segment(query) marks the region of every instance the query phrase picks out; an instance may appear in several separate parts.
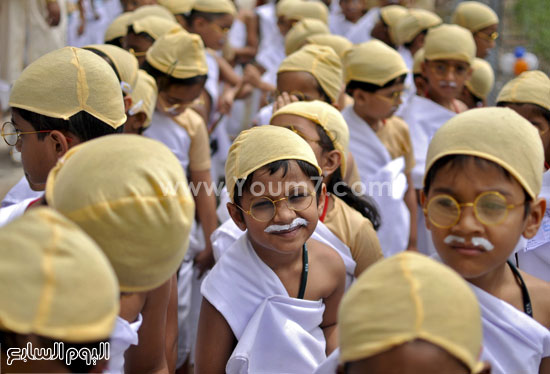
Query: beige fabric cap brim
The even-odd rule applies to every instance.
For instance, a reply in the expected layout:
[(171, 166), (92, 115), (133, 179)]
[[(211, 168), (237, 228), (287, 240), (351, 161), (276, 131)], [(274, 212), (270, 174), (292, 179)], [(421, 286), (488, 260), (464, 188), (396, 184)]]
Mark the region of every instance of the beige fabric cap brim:
[(478, 359), (482, 349), (482, 324), (481, 315), (476, 296), (464, 280), (451, 269), (421, 254), (406, 251), (376, 263), (362, 273), (344, 296), (340, 305), (338, 316), (338, 324), (340, 332), (340, 362), (344, 363), (368, 358), (405, 343), (420, 339), (431, 343), (443, 349), (466, 365), (475, 374), (482, 366)]
[[(472, 77), (464, 83), (468, 89), (473, 94), (477, 97), (486, 100), (489, 94), (493, 88), (495, 79), (493, 70), (490, 64), (486, 61), (482, 59), (475, 58), (471, 66), (472, 70)], [(549, 99), (550, 97), (550, 89), (549, 91)]]
[(112, 333), (119, 310), (119, 291), (116, 276), (107, 259), (95, 242), (73, 223), (51, 208), (39, 207), (29, 210), (22, 216), (0, 229), (0, 258), (0, 297), (3, 301), (0, 305), (0, 329), (23, 335), (34, 334), (54, 340), (73, 343), (91, 343), (107, 340)]
[(541, 189), (544, 166), (544, 152), (539, 133), (531, 123), (511, 109), (493, 107), (468, 110), (454, 117), (442, 126), (435, 134), (429, 146), (426, 162), (424, 181), (430, 169), (437, 160), (449, 155), (467, 155), (479, 157), (493, 162), (507, 170), (520, 184), (534, 201), (536, 199)]
[(357, 45), (349, 52), (346, 55), (344, 59), (345, 75), (345, 83), (352, 81), (357, 81), (369, 83), (381, 86), (402, 75), (408, 73), (408, 69), (401, 55), (395, 50), (379, 40), (371, 40), (371, 41)]
[(231, 0), (195, 0), (193, 7), (195, 10), (208, 13), (223, 13), (232, 15), (236, 15), (237, 13), (235, 6)]
[(473, 33), (489, 26), (495, 25), (499, 23), (499, 18), (495, 11), (485, 4), (477, 1), (463, 1), (456, 8), (452, 16), (452, 23), (456, 24), (468, 29)]
[(195, 206), (182, 166), (169, 148), (157, 141), (138, 135), (117, 134), (94, 139), (72, 148), (49, 173), (46, 188), (47, 203), (74, 222), (96, 242), (107, 256), (117, 276), (122, 292), (139, 292), (151, 290), (160, 286), (174, 275), (181, 264), (187, 250), (190, 230), (194, 219)]
[(548, 76), (541, 71), (529, 71), (521, 74), (517, 77), (506, 84), (502, 89), (497, 98), (497, 103), (501, 102), (520, 103), (528, 103), (538, 105), (550, 111), (550, 80)]
[(312, 74), (326, 94), (328, 95), (332, 102), (337, 102), (342, 89), (342, 65), (340, 59), (336, 54), (332, 48), (318, 45), (307, 45), (284, 59), (279, 68), (277, 73), (292, 71), (303, 71)]
[(349, 143), (349, 131), (347, 123), (341, 113), (333, 106), (324, 102), (318, 101), (313, 101), (309, 102), (303, 101), (287, 104), (275, 112), (271, 118), (270, 122), (276, 117), (280, 115), (287, 114), (293, 115), (305, 118), (313, 122), (322, 127), (325, 132), (332, 142), (334, 147), (341, 154), (341, 163), (340, 167), (342, 176), (346, 176), (346, 166), (347, 156), (349, 151), (348, 147)]
[(82, 111), (86, 112), (115, 129), (124, 124), (126, 120), (123, 98), (118, 78), (113, 70), (106, 61), (92, 52), (83, 49), (72, 47), (66, 47), (46, 54), (29, 65), (21, 74), (13, 86), (9, 102), (10, 107), (23, 109), (46, 116), (67, 120), (74, 115)]
[(225, 177), (228, 194), (232, 202), (234, 201), (236, 182), (242, 179), (245, 179), (255, 171), (275, 161), (282, 160), (301, 160), (307, 162), (315, 167), (321, 176), (322, 173), (312, 149), (306, 141), (290, 130), (281, 127), (273, 126), (258, 126), (241, 132), (235, 140), (230, 148), (225, 167)]
[(427, 34), (424, 46), (426, 60), (453, 60), (464, 61), (471, 65), (476, 55), (476, 45), (471, 32), (461, 26), (444, 24), (430, 29)]

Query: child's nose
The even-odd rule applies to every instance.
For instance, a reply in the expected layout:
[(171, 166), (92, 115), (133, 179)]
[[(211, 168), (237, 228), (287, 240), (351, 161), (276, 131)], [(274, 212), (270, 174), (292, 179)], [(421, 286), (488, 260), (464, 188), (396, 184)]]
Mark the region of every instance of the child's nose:
[(273, 219), (274, 219), (275, 222), (282, 222), (287, 223), (294, 218), (295, 218), (295, 211), (289, 208), (288, 205), (287, 200), (283, 200), (285, 201), (279, 201), (276, 206), (276, 213)]
[(461, 207), (460, 215), (457, 223), (450, 229), (454, 232), (465, 234), (469, 234), (478, 233), (482, 232), (484, 227), (482, 223), (478, 219), (475, 214), (474, 209), (472, 206)]

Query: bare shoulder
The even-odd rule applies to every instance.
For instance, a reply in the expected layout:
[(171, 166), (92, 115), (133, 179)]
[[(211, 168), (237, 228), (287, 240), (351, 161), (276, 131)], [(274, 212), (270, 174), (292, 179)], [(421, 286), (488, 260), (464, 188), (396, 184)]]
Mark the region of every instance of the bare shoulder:
[(306, 242), (308, 247), (308, 252), (311, 259), (317, 263), (322, 264), (326, 269), (324, 270), (332, 272), (330, 274), (345, 274), (345, 266), (341, 257), (337, 251), (333, 248), (325, 244), (313, 239), (310, 239)]
[(547, 296), (550, 295), (550, 283), (544, 281), (522, 271), (520, 271), (528, 290), (533, 308), (533, 316), (537, 321), (548, 328), (550, 328), (550, 298)]

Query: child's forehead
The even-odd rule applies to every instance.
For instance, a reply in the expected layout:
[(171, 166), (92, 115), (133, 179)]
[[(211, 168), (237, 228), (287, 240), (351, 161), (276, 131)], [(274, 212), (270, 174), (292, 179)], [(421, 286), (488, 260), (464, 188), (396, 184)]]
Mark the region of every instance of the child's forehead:
[(258, 169), (252, 173), (252, 182), (259, 182), (273, 180), (284, 180), (288, 182), (308, 182), (312, 183), (311, 178), (307, 176), (298, 164), (296, 160), (287, 160), (287, 166), (286, 168), (283, 162), (278, 169), (273, 171), (273, 168), (269, 165), (264, 166)]
[(499, 164), (489, 160), (472, 156), (461, 156), (451, 159), (439, 167), (435, 166), (433, 178), (430, 189), (451, 192), (458, 194), (474, 191), (479, 193), (489, 190), (500, 192), (505, 195), (511, 195), (522, 192), (522, 188), (519, 182)]

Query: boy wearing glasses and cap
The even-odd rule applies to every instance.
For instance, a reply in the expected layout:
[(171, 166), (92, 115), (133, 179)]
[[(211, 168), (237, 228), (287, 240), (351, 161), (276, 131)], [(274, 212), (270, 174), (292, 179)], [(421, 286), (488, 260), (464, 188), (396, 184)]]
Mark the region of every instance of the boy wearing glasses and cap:
[(495, 11), (485, 4), (477, 1), (463, 1), (456, 8), (452, 16), (452, 23), (459, 25), (469, 30), (472, 34), (474, 38), (476, 46), (476, 57), (484, 59), (487, 58), (489, 52), (494, 46), (499, 35), (498, 32), (499, 18)]
[[(344, 109), (342, 113), (350, 129), (350, 141), (349, 148), (356, 162), (363, 187), (369, 191), (369, 195), (377, 202), (381, 212), (381, 224), (378, 234), (383, 252), (386, 257), (403, 250), (416, 248), (416, 199), (411, 178), (411, 171), (414, 165), (414, 157), (407, 124), (393, 115), (401, 103), (400, 97), (404, 88), (404, 82), (408, 69), (398, 52), (378, 40), (373, 40), (357, 46), (345, 56), (346, 91), (354, 100), (354, 105)], [(374, 186), (379, 184), (383, 186), (375, 191)]]
[(225, 372), (229, 373), (256, 372), (312, 372), (323, 359), (337, 347), (336, 311), (345, 287), (345, 267), (339, 255), (331, 248), (310, 239), (324, 206), (325, 188), (319, 179), (321, 172), (312, 149), (301, 137), (287, 129), (275, 126), (259, 126), (242, 132), (232, 145), (226, 164), (226, 182), (231, 202), (226, 205), (233, 220), (241, 230), (248, 230), (222, 256), (205, 280), (201, 290), (204, 297), (200, 316), (196, 358), (196, 373)]
[(484, 347), (482, 357), (491, 363), (494, 373), (550, 373), (550, 301), (548, 297), (550, 285), (519, 270), (508, 260), (521, 237), (531, 238), (537, 233), (545, 210), (545, 200), (538, 197), (541, 188), (544, 152), (539, 134), (528, 121), (508, 108), (482, 108), (470, 110), (451, 119), (435, 133), (428, 149), (421, 201), (428, 227), (439, 258), (469, 282), (480, 303), (483, 322)]
[[(545, 157), (545, 171), (543, 178), (541, 196), (549, 201), (550, 195), (550, 156), (550, 98), (548, 94), (550, 90), (550, 80), (546, 74), (540, 71), (529, 71), (524, 73), (507, 83), (502, 89), (497, 98), (497, 106), (511, 108), (530, 122), (538, 131), (543, 144)], [(548, 234), (550, 223), (549, 208), (547, 202), (547, 209), (542, 222), (542, 226), (535, 237), (528, 241), (526, 247), (517, 253), (518, 266), (523, 270), (543, 280), (550, 281), (550, 258), (548, 247), (550, 240)]]
[[(417, 192), (421, 189), (425, 163), (426, 152), (430, 141), (437, 129), (458, 113), (467, 110), (466, 105), (457, 99), (471, 74), (470, 66), (475, 57), (475, 43), (470, 32), (460, 26), (444, 24), (431, 29), (427, 32), (424, 48), (424, 60), (421, 65), (422, 73), (426, 83), (426, 91), (423, 97), (416, 95), (406, 102), (406, 106), (399, 113), (409, 126), (416, 164), (411, 173), (413, 185)], [(434, 250), (425, 228), (423, 214), (418, 214), (418, 248), (431, 254)]]
[[(41, 197), (49, 171), (70, 147), (100, 136), (122, 132), (126, 118), (121, 87), (116, 75), (108, 64), (100, 57), (89, 51), (71, 47), (66, 47), (45, 55), (29, 65), (14, 84), (9, 101), (12, 112), (12, 120), (3, 125), (1, 134), (7, 144), (14, 145), (21, 154), (25, 177), (8, 193), (3, 206), (17, 204), (0, 210), (0, 226), (22, 214), (32, 202)], [(77, 87), (82, 87), (84, 91), (77, 91)]]

